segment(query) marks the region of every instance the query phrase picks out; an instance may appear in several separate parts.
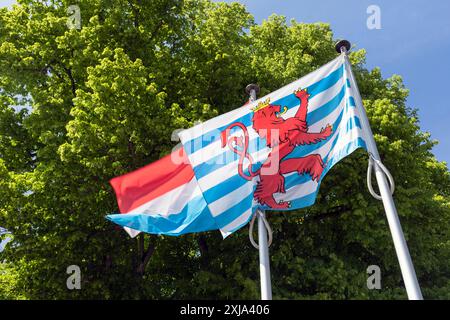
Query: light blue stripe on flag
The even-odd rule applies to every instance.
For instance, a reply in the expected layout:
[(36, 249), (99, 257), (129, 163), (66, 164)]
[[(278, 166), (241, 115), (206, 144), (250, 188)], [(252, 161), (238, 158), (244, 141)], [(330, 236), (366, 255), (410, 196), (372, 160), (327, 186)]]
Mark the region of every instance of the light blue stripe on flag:
[(124, 227), (128, 227), (135, 230), (142, 230), (149, 233), (156, 234), (162, 234), (166, 235), (177, 236), (188, 233), (200, 232), (217, 229), (216, 221), (212, 217), (203, 196), (200, 195), (190, 200), (180, 212), (167, 215), (142, 213), (117, 214), (113, 214), (106, 216), (109, 220)]

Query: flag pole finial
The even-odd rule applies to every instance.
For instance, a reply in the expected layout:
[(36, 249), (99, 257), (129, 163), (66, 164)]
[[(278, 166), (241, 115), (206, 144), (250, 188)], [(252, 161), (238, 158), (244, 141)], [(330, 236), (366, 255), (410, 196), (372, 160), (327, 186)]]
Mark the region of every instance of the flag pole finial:
[(257, 96), (260, 92), (260, 87), (256, 84), (248, 84), (245, 89), (246, 93), (250, 96), (250, 100), (253, 101), (255, 101)]
[(335, 48), (338, 53), (341, 53), (345, 51), (346, 52), (350, 51), (351, 47), (351, 43), (347, 40), (342, 39), (344, 40), (340, 40), (335, 44)]

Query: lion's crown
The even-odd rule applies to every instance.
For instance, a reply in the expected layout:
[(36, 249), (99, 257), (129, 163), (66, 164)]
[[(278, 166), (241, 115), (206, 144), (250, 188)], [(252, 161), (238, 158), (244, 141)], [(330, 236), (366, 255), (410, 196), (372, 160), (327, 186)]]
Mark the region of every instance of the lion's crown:
[(270, 98), (268, 98), (264, 101), (262, 101), (258, 103), (256, 107), (252, 109), (254, 113), (255, 112), (256, 112), (260, 110), (269, 106), (270, 104)]

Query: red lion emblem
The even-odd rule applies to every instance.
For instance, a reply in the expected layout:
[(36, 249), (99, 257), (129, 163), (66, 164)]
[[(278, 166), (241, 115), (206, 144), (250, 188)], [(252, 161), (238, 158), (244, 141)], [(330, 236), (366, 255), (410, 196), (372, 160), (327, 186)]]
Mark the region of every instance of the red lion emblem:
[[(259, 180), (253, 197), (261, 204), (276, 209), (285, 209), (290, 207), (290, 202), (275, 202), (274, 193), (285, 193), (285, 174), (296, 172), (301, 175), (307, 173), (316, 181), (320, 179), (324, 166), (321, 154), (311, 154), (304, 157), (285, 159), (297, 146), (308, 144), (314, 144), (326, 139), (332, 134), (332, 128), (329, 124), (318, 133), (308, 132), (308, 126), (306, 119), (309, 95), (306, 89), (299, 90), (293, 92), (301, 103), (294, 117), (283, 119), (280, 115), (286, 111), (287, 107), (281, 112), (281, 105), (272, 105), (269, 100), (259, 103), (254, 112), (252, 120), (254, 129), (261, 139), (265, 139), (268, 147), (272, 149), (263, 165), (256, 171), (252, 171), (253, 159), (248, 152), (249, 140), (247, 128), (244, 124), (237, 122), (230, 125), (221, 134), (222, 148), (228, 146), (235, 153), (239, 155), (238, 171), (240, 176), (249, 181), (259, 175)], [(229, 137), (230, 130), (235, 127), (239, 127), (244, 133), (244, 137)], [(243, 163), (246, 158), (248, 162), (248, 174), (244, 173)]]

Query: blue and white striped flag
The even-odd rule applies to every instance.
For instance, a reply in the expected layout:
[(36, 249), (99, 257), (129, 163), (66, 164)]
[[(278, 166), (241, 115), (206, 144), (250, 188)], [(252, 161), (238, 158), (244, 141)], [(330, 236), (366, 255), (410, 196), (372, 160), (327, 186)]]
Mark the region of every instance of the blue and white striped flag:
[(217, 227), (225, 237), (248, 223), (252, 216), (258, 208), (264, 210), (290, 210), (302, 208), (312, 205), (315, 201), (322, 179), (333, 165), (359, 147), (367, 148), (360, 119), (362, 115), (355, 103), (356, 92), (350, 76), (351, 70), (343, 54), (337, 58), (315, 71), (292, 83), (270, 94), (244, 106), (183, 131), (179, 135), (189, 162), (192, 167), (199, 189)]

